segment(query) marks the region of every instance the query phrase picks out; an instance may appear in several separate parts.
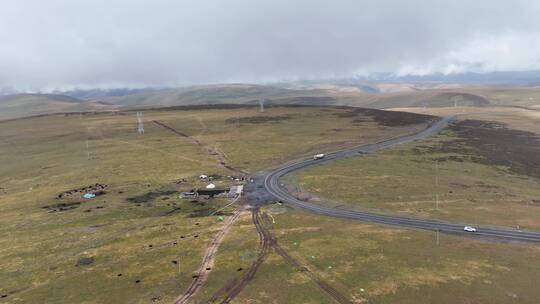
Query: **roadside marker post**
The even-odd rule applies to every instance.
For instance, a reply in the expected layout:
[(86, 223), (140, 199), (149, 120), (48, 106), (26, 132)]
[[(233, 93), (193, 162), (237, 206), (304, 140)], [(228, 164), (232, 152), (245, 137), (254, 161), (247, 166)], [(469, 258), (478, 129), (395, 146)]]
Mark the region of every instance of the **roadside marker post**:
[(273, 224), (275, 224), (275, 220), (273, 216), (269, 213), (268, 214), (272, 219)]

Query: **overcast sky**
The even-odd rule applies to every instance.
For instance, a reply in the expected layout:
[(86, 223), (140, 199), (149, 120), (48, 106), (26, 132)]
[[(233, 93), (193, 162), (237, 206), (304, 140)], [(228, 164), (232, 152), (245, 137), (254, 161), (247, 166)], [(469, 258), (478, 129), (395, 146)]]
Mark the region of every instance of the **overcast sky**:
[(451, 73), (469, 71), (481, 72), (540, 69), (540, 1), (535, 0), (301, 0), (66, 0), (1, 0), (0, 8), (0, 88), (11, 87), (22, 90), (110, 87), (170, 86), (230, 82), (267, 82), (310, 78), (347, 77), (375, 72), (390, 72), (421, 75), (436, 72)]

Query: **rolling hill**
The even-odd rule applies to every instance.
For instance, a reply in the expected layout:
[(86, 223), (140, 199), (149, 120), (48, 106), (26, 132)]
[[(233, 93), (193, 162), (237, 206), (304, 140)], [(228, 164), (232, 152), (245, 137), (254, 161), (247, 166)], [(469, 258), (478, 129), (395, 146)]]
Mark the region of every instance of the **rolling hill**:
[(490, 104), (490, 101), (482, 96), (468, 93), (456, 92), (422, 91), (416, 91), (414, 92), (382, 95), (375, 101), (367, 105), (368, 107), (379, 108), (411, 107), (440, 107), (463, 106), (486, 106)]
[(237, 104), (257, 102), (261, 99), (274, 99), (285, 100), (289, 98), (304, 97), (329, 97), (329, 92), (322, 90), (293, 90), (271, 86), (240, 84), (231, 84), (229, 85), (219, 85), (197, 86), (178, 88), (164, 89), (152, 91), (145, 91), (117, 97), (110, 97), (98, 99), (109, 103), (126, 107), (154, 107), (167, 106), (190, 105), (215, 104)]
[(108, 105), (93, 101), (85, 101), (69, 96), (57, 94), (14, 94), (0, 97), (0, 120), (11, 119), (30, 116), (66, 112), (93, 111), (111, 109), (115, 107), (111, 105)]
[(287, 86), (283, 85), (275, 86), (243, 84), (232, 84), (196, 86), (177, 88), (103, 91), (97, 90), (87, 91), (78, 91), (75, 97), (72, 91), (64, 94), (14, 94), (0, 97), (0, 120), (37, 115), (67, 112), (137, 109), (196, 105), (229, 104), (258, 104), (261, 99), (265, 99), (267, 104), (332, 105), (341, 105), (381, 109), (411, 107), (489, 106), (490, 105), (517, 106), (533, 108), (540, 108), (540, 87), (480, 86), (460, 86), (424, 84), (410, 85), (387, 83), (371, 84), (378, 92), (352, 89), (350, 84), (339, 85)]

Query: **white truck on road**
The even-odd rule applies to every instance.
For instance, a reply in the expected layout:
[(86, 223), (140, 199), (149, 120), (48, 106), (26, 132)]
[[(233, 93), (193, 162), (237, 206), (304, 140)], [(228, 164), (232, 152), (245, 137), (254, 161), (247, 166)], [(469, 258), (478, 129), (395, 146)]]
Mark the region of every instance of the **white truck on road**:
[(313, 159), (316, 160), (323, 159), (325, 156), (325, 154), (317, 154), (313, 156)]

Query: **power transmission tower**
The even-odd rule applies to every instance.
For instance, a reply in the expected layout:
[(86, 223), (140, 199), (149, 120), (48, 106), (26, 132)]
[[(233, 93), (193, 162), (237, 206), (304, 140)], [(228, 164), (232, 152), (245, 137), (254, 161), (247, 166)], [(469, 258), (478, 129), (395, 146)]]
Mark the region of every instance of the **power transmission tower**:
[(138, 126), (138, 134), (144, 134), (143, 117), (143, 116), (142, 112), (137, 112)]

